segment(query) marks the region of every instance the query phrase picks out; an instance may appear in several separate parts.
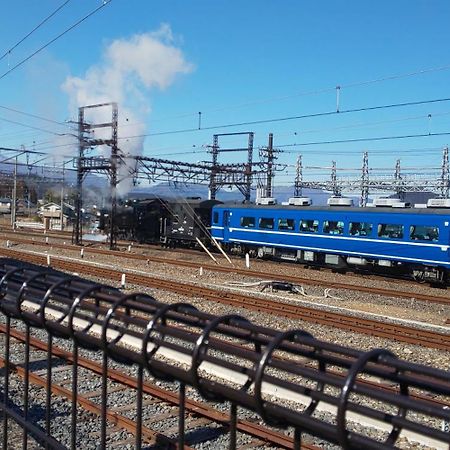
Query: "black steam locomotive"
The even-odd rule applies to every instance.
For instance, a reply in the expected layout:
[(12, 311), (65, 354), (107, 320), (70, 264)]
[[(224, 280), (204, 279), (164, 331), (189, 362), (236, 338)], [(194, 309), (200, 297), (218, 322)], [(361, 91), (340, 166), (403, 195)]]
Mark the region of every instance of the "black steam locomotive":
[[(172, 247), (182, 246), (193, 247), (197, 245), (196, 237), (204, 243), (209, 243), (209, 239), (212, 207), (222, 202), (214, 200), (203, 200), (198, 197), (194, 197), (183, 199), (165, 199), (158, 197), (142, 200), (130, 200), (118, 206), (115, 218), (115, 223), (117, 238), (142, 243), (159, 243), (165, 246)], [(109, 212), (103, 211), (100, 216), (98, 229), (109, 234)]]

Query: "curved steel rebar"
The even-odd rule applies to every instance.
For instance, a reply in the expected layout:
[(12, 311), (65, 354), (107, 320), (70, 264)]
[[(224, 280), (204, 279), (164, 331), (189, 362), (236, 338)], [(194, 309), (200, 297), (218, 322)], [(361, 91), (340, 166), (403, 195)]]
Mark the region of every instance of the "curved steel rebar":
[[(257, 413), (268, 423), (278, 426), (290, 426), (348, 448), (380, 449), (393, 447), (402, 435), (414, 433), (445, 444), (450, 443), (450, 435), (439, 428), (442, 421), (450, 421), (450, 411), (411, 393), (418, 392), (450, 400), (450, 372), (401, 360), (389, 351), (379, 349), (366, 352), (322, 341), (301, 330), (282, 332), (255, 324), (236, 314), (220, 316), (205, 313), (186, 303), (164, 304), (145, 294), (124, 294), (113, 288), (48, 270), (14, 266), (9, 263), (0, 263), (0, 312), (11, 318), (26, 322), (28, 326), (46, 329), (50, 335), (72, 340), (77, 346), (102, 351), (109, 357), (127, 364), (136, 364), (157, 378), (175, 381), (194, 387), (209, 400), (226, 401)], [(359, 421), (364, 424), (378, 421), (385, 424), (387, 437), (377, 440), (361, 427), (352, 426)], [(388, 391), (367, 380), (400, 387)]]

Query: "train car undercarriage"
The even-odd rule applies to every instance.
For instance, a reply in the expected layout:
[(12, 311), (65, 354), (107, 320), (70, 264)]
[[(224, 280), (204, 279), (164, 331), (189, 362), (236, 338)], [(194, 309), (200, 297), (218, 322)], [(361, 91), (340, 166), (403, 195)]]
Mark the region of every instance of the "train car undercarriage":
[(397, 261), (382, 259), (371, 259), (362, 257), (341, 255), (307, 250), (279, 248), (267, 246), (256, 246), (236, 244), (232, 245), (227, 244), (227, 248), (231, 253), (243, 256), (247, 253), (254, 258), (293, 262), (316, 268), (324, 267), (329, 268), (336, 272), (344, 273), (348, 271), (363, 273), (368, 273), (389, 275), (393, 275), (401, 277), (407, 277), (421, 283), (428, 283), (434, 286), (447, 286), (450, 278), (448, 269), (440, 267), (405, 263)]

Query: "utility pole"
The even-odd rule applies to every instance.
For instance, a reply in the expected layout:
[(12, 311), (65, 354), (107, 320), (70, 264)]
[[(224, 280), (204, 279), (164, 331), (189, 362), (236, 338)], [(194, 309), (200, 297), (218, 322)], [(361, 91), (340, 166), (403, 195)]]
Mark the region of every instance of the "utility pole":
[(398, 198), (404, 200), (405, 196), (404, 190), (402, 184), (401, 167), (401, 163), (400, 159), (397, 159), (396, 164), (394, 177), (395, 181), (395, 187)]
[(273, 175), (274, 177), (273, 168), (274, 157), (273, 146), (273, 133), (269, 133), (269, 138), (267, 152), (267, 175), (266, 192), (265, 194), (266, 198), (272, 198), (273, 194)]
[(16, 155), (15, 159), (14, 172), (13, 190), (12, 194), (11, 215), (11, 222), (12, 228), (14, 231), (16, 224), (16, 214), (17, 192), (17, 170), (18, 158)]
[(338, 185), (337, 180), (337, 170), (336, 161), (332, 161), (331, 183), (332, 186), (333, 196), (338, 197), (342, 196), (341, 195), (341, 191)]
[(279, 150), (273, 148), (273, 133), (270, 133), (269, 136), (268, 146), (260, 149), (260, 158), (264, 158), (266, 160), (264, 164), (265, 168), (265, 181), (264, 198), (273, 198), (273, 180), (274, 176), (275, 168), (274, 162), (276, 158), (276, 153), (279, 153)]
[(65, 172), (65, 162), (63, 162), (62, 175), (61, 193), (60, 206), (60, 228), (62, 232), (64, 229), (64, 223), (63, 225), (64, 219), (63, 207), (64, 205), (64, 192)]
[(368, 203), (369, 189), (369, 171), (368, 152), (364, 152), (363, 155), (363, 162), (361, 180), (361, 188), (360, 207), (366, 207), (367, 203)]
[(247, 164), (245, 170), (245, 183), (244, 198), (246, 202), (250, 202), (251, 194), (251, 190), (253, 173), (253, 155), (254, 133), (250, 132), (248, 135), (247, 159)]
[(296, 173), (294, 189), (294, 197), (300, 198), (302, 195), (303, 171), (302, 160), (302, 155), (297, 156), (296, 169)]
[(210, 176), (208, 196), (208, 200), (215, 200), (218, 188), (216, 179), (218, 168), (217, 166), (218, 162), (219, 145), (218, 142), (219, 136), (214, 134), (213, 139), (213, 144), (211, 149), (212, 159), (211, 171)]
[(446, 199), (450, 198), (449, 197), (450, 185), (450, 180), (449, 176), (450, 172), (449, 167), (449, 151), (447, 146), (443, 150), (443, 155), (441, 171), (441, 196)]
[(77, 186), (75, 204), (75, 222), (73, 230), (73, 240), (76, 245), (82, 245), (82, 185), (84, 174), (82, 164), (86, 142), (85, 137), (86, 125), (84, 122), (84, 108), (80, 107), (78, 117), (78, 130), (79, 152), (77, 160)]
[(116, 103), (112, 103), (112, 117), (111, 126), (112, 130), (111, 147), (110, 170), (109, 168), (110, 181), (111, 203), (110, 226), (110, 250), (116, 249), (117, 239), (116, 219), (117, 205), (117, 169), (119, 153), (118, 142), (118, 108)]

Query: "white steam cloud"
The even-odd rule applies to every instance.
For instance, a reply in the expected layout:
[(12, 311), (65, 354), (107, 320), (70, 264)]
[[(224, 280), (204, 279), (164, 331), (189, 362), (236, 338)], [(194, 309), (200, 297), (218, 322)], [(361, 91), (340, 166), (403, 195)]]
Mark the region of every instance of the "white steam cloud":
[[(174, 38), (169, 25), (163, 24), (157, 31), (135, 35), (127, 39), (116, 39), (104, 50), (101, 62), (90, 67), (83, 77), (68, 77), (63, 84), (62, 88), (69, 96), (70, 102), (69, 106), (72, 114), (81, 106), (103, 103), (117, 102), (119, 109), (119, 147), (126, 154), (138, 155), (142, 153), (143, 143), (143, 138), (124, 139), (128, 136), (143, 135), (146, 130), (145, 121), (151, 110), (149, 102), (149, 91), (155, 88), (163, 90), (169, 87), (175, 80), (178, 75), (190, 73), (193, 69), (193, 65), (186, 60), (181, 50), (174, 45)], [(107, 122), (111, 121), (111, 108), (106, 108), (86, 110), (86, 119), (96, 123)], [(109, 138), (111, 129), (99, 129), (95, 131), (97, 138)]]

